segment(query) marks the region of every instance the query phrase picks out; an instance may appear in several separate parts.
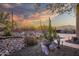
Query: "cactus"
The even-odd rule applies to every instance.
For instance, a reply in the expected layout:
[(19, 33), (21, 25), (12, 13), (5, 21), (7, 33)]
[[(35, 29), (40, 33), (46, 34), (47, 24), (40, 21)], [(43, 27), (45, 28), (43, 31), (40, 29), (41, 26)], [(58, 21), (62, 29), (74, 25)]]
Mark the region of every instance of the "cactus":
[[(51, 22), (50, 18), (49, 18), (48, 31), (49, 32), (43, 31), (42, 32), (45, 38), (51, 41), (53, 41), (53, 39), (57, 38), (57, 35), (56, 28), (52, 28)], [(43, 27), (44, 27), (44, 26), (43, 25)]]
[(57, 38), (56, 26), (53, 31), (53, 38)]
[(52, 35), (53, 33), (51, 23), (51, 21), (49, 17), (49, 21), (48, 32), (48, 38), (51, 42), (53, 39)]

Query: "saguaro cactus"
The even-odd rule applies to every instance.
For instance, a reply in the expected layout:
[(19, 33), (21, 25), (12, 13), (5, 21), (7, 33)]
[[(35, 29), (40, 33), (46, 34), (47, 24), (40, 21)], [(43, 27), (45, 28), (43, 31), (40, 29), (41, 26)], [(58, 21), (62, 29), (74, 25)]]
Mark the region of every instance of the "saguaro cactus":
[(49, 19), (49, 23), (48, 32), (48, 38), (51, 42), (53, 40), (52, 33), (53, 33), (51, 23), (50, 17)]

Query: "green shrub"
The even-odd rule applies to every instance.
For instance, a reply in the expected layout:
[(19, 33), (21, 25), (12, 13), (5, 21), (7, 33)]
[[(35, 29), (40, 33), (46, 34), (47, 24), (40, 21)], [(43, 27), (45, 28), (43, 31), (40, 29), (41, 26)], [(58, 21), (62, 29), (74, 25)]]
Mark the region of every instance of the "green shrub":
[(37, 44), (37, 42), (36, 38), (30, 37), (29, 36), (26, 40), (27, 47), (28, 46), (32, 46)]
[(9, 15), (10, 17), (9, 13), (5, 12), (0, 12), (0, 23), (5, 25), (4, 34), (6, 36), (10, 36), (11, 34), (11, 22), (9, 20)]
[(7, 21), (5, 26), (4, 33), (5, 36), (11, 36), (11, 24)]
[(4, 32), (5, 37), (6, 36), (11, 36), (11, 32), (10, 32), (6, 30)]

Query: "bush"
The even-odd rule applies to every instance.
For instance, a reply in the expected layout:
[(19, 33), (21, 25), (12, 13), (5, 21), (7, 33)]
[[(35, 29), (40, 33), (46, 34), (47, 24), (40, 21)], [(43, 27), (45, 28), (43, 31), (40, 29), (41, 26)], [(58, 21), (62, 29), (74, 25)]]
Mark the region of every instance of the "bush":
[(29, 37), (25, 40), (25, 44), (27, 44), (27, 46), (32, 46), (37, 44), (37, 42), (36, 38), (30, 37)]
[(10, 22), (6, 21), (6, 24), (4, 30), (4, 35), (7, 36), (11, 36), (11, 26)]
[(4, 33), (5, 36), (11, 36), (11, 30), (10, 32), (9, 28), (5, 28)]
[(11, 36), (11, 33), (6, 31), (4, 34), (6, 35), (4, 36)]

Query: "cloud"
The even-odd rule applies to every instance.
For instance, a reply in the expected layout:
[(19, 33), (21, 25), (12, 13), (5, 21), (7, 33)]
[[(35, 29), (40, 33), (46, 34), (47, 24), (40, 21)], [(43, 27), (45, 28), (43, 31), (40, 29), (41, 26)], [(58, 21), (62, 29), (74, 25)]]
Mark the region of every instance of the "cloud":
[(52, 18), (56, 17), (58, 14), (56, 12), (52, 15), (49, 10), (45, 10), (43, 11), (39, 13), (40, 12), (35, 12), (34, 14), (30, 15), (30, 19), (33, 20), (40, 20), (44, 21), (49, 19), (49, 17)]
[[(14, 21), (15, 21), (21, 25), (22, 26), (30, 26), (31, 25), (33, 21), (40, 21), (38, 20), (46, 21), (50, 18), (49, 17), (53, 18), (54, 17), (58, 15), (59, 14), (54, 13), (52, 16), (51, 11), (47, 10), (49, 9), (41, 10), (41, 12), (40, 12), (35, 11), (34, 13), (33, 8), (31, 4), (27, 5), (30, 7), (26, 7), (27, 4), (12, 4), (14, 3), (10, 4), (11, 3), (7, 4), (8, 3), (5, 4), (0, 4), (1, 9), (0, 7), (0, 9), (7, 11), (7, 9), (12, 8), (14, 9), (14, 16), (13, 17)], [(8, 12), (10, 12), (9, 10)], [(25, 7), (24, 8), (24, 6), (25, 6)], [(10, 20), (11, 20), (11, 19), (10, 18)]]
[(2, 4), (3, 7), (7, 8), (11, 8), (12, 6), (9, 4)]
[(16, 3), (18, 4), (14, 3), (2, 3), (1, 2), (0, 7), (7, 8), (13, 8), (17, 6), (20, 6), (22, 4)]
[[(19, 16), (15, 15), (13, 15), (13, 19), (15, 23), (16, 21), (17, 25), (18, 23), (20, 27), (25, 27), (31, 25), (32, 21), (28, 19), (25, 19)], [(12, 21), (12, 18), (10, 14), (10, 21)]]

